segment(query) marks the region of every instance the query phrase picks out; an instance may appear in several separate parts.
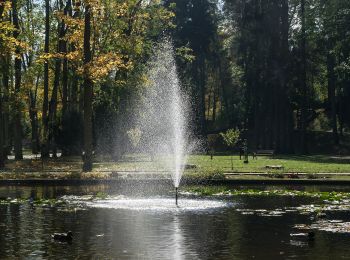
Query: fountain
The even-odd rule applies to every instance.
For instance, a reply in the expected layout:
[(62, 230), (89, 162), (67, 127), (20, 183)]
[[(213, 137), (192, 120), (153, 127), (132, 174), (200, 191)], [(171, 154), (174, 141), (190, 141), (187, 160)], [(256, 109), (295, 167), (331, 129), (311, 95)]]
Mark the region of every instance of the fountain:
[(165, 170), (171, 173), (171, 177), (175, 188), (175, 198), (176, 206), (178, 203), (178, 189), (187, 159), (187, 155), (191, 152), (194, 144), (190, 144), (190, 133), (188, 124), (189, 112), (189, 103), (187, 97), (181, 87), (177, 71), (174, 50), (170, 38), (165, 38), (157, 47), (154, 53), (154, 57), (148, 62), (148, 68), (147, 79), (143, 87), (143, 102), (141, 102), (139, 117), (137, 121), (140, 127), (144, 137), (143, 150), (152, 154), (157, 154), (159, 159), (164, 162)]
[[(144, 154), (148, 154), (157, 167), (157, 172), (165, 172), (172, 182), (175, 192), (175, 207), (172, 198), (159, 196), (160, 187), (152, 187), (152, 184), (147, 184), (147, 189), (139, 185), (140, 189), (146, 189), (145, 193), (135, 194), (134, 189), (139, 191), (137, 187), (133, 186), (130, 193), (126, 187), (126, 194), (121, 193), (117, 196), (109, 196), (104, 199), (93, 199), (89, 198), (85, 201), (80, 198), (67, 199), (72, 203), (84, 204), (89, 207), (98, 208), (108, 208), (141, 211), (145, 210), (167, 212), (207, 211), (220, 209), (231, 205), (226, 202), (207, 199), (196, 199), (184, 194), (184, 199), (179, 202), (179, 188), (181, 180), (187, 161), (188, 155), (200, 144), (191, 134), (189, 122), (190, 114), (190, 104), (185, 91), (180, 83), (177, 71), (173, 46), (169, 38), (164, 38), (156, 47), (150, 60), (146, 65), (147, 71), (144, 81), (139, 87), (138, 96), (134, 98), (135, 102), (131, 107), (136, 107), (128, 132), (130, 141), (134, 148), (137, 146), (138, 151)], [(168, 190), (163, 190), (162, 194), (167, 194)], [(155, 197), (153, 191), (158, 193)]]

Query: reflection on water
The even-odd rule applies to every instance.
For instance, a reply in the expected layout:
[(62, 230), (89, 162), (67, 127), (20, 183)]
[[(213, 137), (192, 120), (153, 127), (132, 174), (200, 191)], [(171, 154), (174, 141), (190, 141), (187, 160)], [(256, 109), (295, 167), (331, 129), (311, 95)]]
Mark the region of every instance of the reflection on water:
[(175, 215), (173, 221), (173, 227), (174, 230), (173, 235), (173, 240), (172, 242), (174, 249), (173, 255), (175, 260), (179, 260), (184, 258), (184, 256), (183, 256), (186, 252), (183, 247), (183, 240), (182, 231), (180, 225), (179, 220), (177, 215)]
[(103, 200), (95, 200), (92, 202), (85, 202), (88, 207), (100, 208), (121, 209), (144, 211), (158, 211), (163, 212), (167, 211), (171, 212), (194, 211), (208, 211), (222, 208), (231, 206), (233, 204), (223, 201), (214, 200), (194, 199), (190, 199), (184, 198), (179, 200), (176, 206), (173, 198), (127, 198), (123, 197), (121, 198), (117, 198), (115, 199), (111, 198)]
[[(308, 224), (313, 223), (309, 215), (302, 215), (294, 211), (288, 212), (279, 217), (252, 215), (245, 215), (236, 209), (274, 209), (286, 207), (296, 207), (301, 205), (314, 203), (313, 198), (289, 197), (234, 197), (233, 201), (226, 201), (192, 198), (184, 198), (179, 209), (175, 207), (171, 191), (166, 189), (159, 193), (159, 189), (134, 187), (134, 193), (130, 187), (111, 188), (107, 186), (69, 187), (31, 187), (0, 187), (0, 197), (20, 197), (53, 198), (65, 195), (76, 195), (76, 201), (81, 195), (102, 192), (107, 192), (113, 195), (112, 199), (89, 202), (86, 210), (68, 211), (61, 211), (56, 207), (32, 206), (28, 203), (22, 204), (8, 204), (0, 205), (0, 259), (14, 258), (45, 259), (247, 259), (251, 258), (260, 259), (330, 259), (347, 259), (350, 254), (348, 245), (349, 235), (316, 231), (315, 240), (311, 243), (290, 236), (294, 225), (303, 223)], [(72, 230), (74, 236), (72, 244), (60, 243), (51, 240), (50, 235), (54, 232), (62, 232)], [(350, 220), (348, 212), (333, 212), (332, 217), (346, 221)], [(143, 193), (154, 197), (152, 200), (142, 197)], [(158, 194), (165, 194), (161, 198)]]

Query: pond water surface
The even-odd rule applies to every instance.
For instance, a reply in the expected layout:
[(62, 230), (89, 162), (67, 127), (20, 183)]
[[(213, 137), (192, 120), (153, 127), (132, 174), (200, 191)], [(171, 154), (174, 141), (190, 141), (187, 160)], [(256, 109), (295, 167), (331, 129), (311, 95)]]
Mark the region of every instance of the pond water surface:
[[(0, 186), (0, 198), (63, 198), (70, 200), (73, 206), (68, 209), (56, 206), (40, 205), (32, 205), (28, 202), (0, 204), (0, 259), (22, 258), (29, 259), (331, 259), (350, 259), (350, 233), (335, 233), (315, 230), (315, 239), (311, 241), (301, 238), (291, 237), (291, 233), (296, 232), (293, 227), (297, 224), (312, 224), (312, 214), (302, 214), (297, 211), (290, 210), (279, 216), (271, 216), (256, 213), (265, 211), (320, 203), (318, 198), (282, 196), (236, 196), (227, 198), (217, 197), (206, 198), (192, 195), (181, 195), (179, 208), (174, 206), (172, 191), (169, 187), (160, 188), (147, 186), (124, 187), (111, 187), (107, 185), (87, 186)], [(53, 232), (62, 232), (72, 230), (74, 236), (72, 243), (60, 243), (50, 239)], [(350, 221), (349, 212), (340, 211), (330, 213), (329, 218)], [(86, 200), (85, 194), (96, 194), (102, 191), (110, 195), (109, 199)], [(307, 189), (334, 189), (334, 187), (311, 187)], [(350, 187), (342, 187), (342, 191), (349, 191)], [(247, 208), (253, 212), (247, 213)]]

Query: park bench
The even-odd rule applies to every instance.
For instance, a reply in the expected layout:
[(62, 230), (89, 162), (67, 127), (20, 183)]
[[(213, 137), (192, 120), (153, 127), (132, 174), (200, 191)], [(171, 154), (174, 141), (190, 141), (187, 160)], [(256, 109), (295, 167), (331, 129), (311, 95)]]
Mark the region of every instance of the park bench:
[(274, 150), (258, 150), (255, 152), (253, 152), (253, 159), (257, 159), (257, 156), (260, 155), (264, 155), (273, 156), (274, 154)]

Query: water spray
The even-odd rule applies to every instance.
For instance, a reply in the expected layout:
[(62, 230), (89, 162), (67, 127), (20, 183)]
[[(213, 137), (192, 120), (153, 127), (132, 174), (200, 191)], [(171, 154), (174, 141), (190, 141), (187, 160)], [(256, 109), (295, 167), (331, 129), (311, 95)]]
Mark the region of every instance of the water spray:
[(175, 187), (175, 201), (177, 207), (178, 205), (178, 187)]

